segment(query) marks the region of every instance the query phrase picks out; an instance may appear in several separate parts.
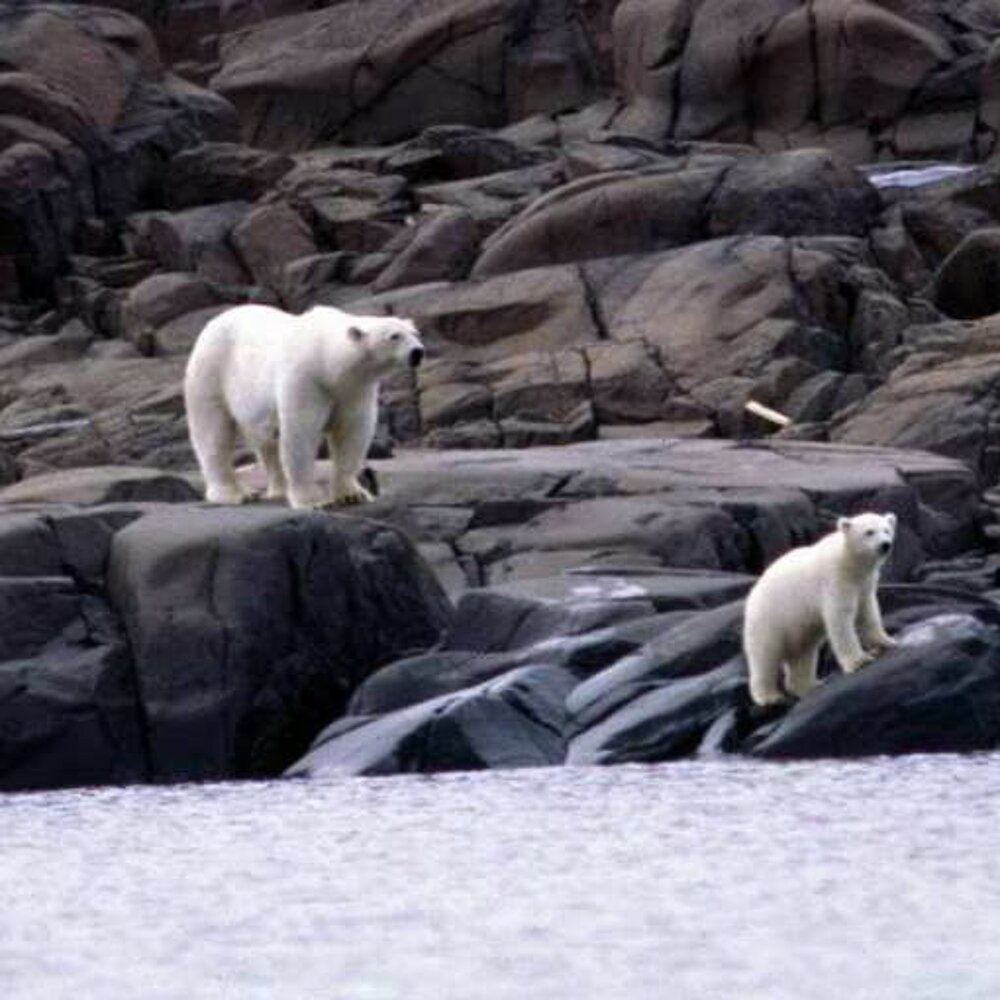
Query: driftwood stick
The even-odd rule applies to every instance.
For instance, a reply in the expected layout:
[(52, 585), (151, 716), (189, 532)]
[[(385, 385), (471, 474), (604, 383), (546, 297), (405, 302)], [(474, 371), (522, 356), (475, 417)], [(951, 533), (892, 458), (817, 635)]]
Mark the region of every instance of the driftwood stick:
[(746, 410), (766, 420), (771, 423), (783, 427), (787, 427), (793, 422), (788, 416), (762, 404), (754, 400), (749, 400), (745, 405)]

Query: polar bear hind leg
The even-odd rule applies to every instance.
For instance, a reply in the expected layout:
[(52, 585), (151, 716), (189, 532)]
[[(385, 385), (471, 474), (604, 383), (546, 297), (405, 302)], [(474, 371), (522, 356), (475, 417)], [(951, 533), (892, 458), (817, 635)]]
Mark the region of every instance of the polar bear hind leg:
[(238, 504), (243, 502), (245, 496), (237, 481), (233, 464), (233, 458), (237, 429), (236, 424), (223, 403), (196, 392), (190, 392), (186, 401), (187, 416), (191, 440), (205, 483), (205, 497), (208, 502), (220, 504)]
[(748, 664), (749, 684), (752, 700), (759, 706), (779, 705), (787, 703), (788, 699), (780, 686), (781, 673), (784, 659), (779, 645), (769, 638), (756, 635), (752, 632), (747, 635), (745, 650)]
[(788, 661), (786, 669), (786, 690), (794, 697), (800, 699), (806, 696), (818, 683), (817, 673), (820, 644), (818, 643), (809, 647)]

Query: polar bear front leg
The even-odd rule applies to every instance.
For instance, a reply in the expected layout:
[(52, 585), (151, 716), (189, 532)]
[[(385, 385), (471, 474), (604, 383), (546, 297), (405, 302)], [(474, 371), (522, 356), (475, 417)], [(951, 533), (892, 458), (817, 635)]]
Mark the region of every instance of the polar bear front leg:
[(878, 604), (875, 581), (863, 596), (860, 604), (858, 620), (858, 629), (862, 645), (869, 651), (881, 652), (898, 644), (885, 630)]
[(874, 657), (865, 651), (860, 642), (856, 631), (855, 620), (857, 615), (856, 608), (844, 600), (831, 599), (824, 604), (822, 615), (826, 632), (834, 656), (842, 670), (847, 673), (853, 673), (864, 665), (873, 661)]
[(375, 497), (359, 482), (358, 478), (373, 438), (377, 420), (377, 389), (373, 387), (371, 391), (354, 401), (352, 406), (342, 407), (328, 433), (328, 443), (332, 465), (331, 488), (331, 498), (335, 504), (352, 504), (371, 502)]
[(279, 432), (278, 445), (280, 462), (286, 486), (286, 493), (290, 506), (296, 509), (312, 509), (325, 506), (326, 500), (315, 478), (315, 463), (319, 445), (329, 410), (329, 401), (320, 388), (304, 382), (296, 382), (282, 388), (278, 396), (278, 412)]

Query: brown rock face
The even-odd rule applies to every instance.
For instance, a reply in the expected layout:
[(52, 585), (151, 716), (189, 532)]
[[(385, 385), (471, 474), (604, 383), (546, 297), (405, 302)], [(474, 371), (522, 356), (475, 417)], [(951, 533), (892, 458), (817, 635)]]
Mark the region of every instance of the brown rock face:
[(756, 143), (766, 148), (828, 145), (855, 161), (962, 153), (969, 156), (992, 148), (996, 140), (992, 99), (978, 93), (980, 87), (993, 94), (994, 60), (987, 55), (1000, 18), (995, 5), (976, 2), (881, 3), (828, 0), (623, 0), (615, 13), (614, 30), (617, 78), (628, 104), (619, 124), (653, 135)]
[(847, 442), (925, 448), (961, 459), (977, 470), (985, 482), (995, 482), (1000, 471), (1000, 451), (997, 447), (995, 429), (1000, 421), (1000, 317), (992, 316), (971, 324), (949, 323), (910, 328), (904, 344), (906, 359), (893, 370), (886, 382), (832, 427), (836, 439)]
[(43, 3), (30, 5), (0, 4), (0, 186), (0, 271), (16, 277), (17, 293), (28, 297), (49, 291), (53, 277), (64, 262), (84, 221), (94, 216), (118, 222), (150, 188), (158, 184), (163, 155), (201, 136), (223, 138), (235, 125), (232, 109), (218, 98), (165, 74), (155, 41), (144, 23), (122, 12), (98, 8)]
[[(216, 311), (240, 301), (269, 302), (299, 312), (317, 303), (415, 317), (431, 349), (425, 366), (385, 385), (382, 435), (440, 447), (558, 445), (589, 437), (749, 435), (774, 432), (743, 412), (751, 397), (789, 415), (800, 438), (889, 433), (892, 420), (858, 427), (916, 362), (919, 331), (948, 317), (977, 318), (997, 310), (998, 169), (994, 160), (935, 182), (885, 179), (907, 165), (864, 163), (906, 156), (986, 159), (1000, 124), (1000, 8), (993, 2), (794, 0), (206, 0), (179, 3), (116, 0), (114, 7), (0, 2), (0, 297), (0, 350), (29, 334), (0, 369), (0, 431), (54, 422), (56, 432), (11, 445), (19, 473), (94, 460), (189, 462), (175, 375), (200, 328)], [(97, 394), (66, 371), (54, 333), (79, 316), (92, 341), (72, 341), (82, 366), (149, 370), (126, 396)], [(979, 385), (957, 342), (947, 350), (957, 378)], [(965, 440), (941, 409), (932, 442)], [(87, 418), (101, 433), (60, 423)]]
[(788, 238), (760, 236), (701, 241), (675, 250), (596, 259), (510, 272), (477, 281), (394, 291), (350, 305), (359, 311), (386, 310), (418, 320), (432, 353), (418, 380), (419, 425), (432, 443), (450, 446), (524, 443), (515, 420), (533, 425), (534, 443), (585, 436), (614, 436), (619, 425), (659, 424), (661, 433), (755, 433), (741, 409), (749, 397), (778, 407), (798, 421), (821, 422), (864, 393), (882, 358), (896, 343), (910, 316), (909, 306), (893, 295), (873, 269), (864, 242), (850, 238)]
[(823, 234), (866, 235), (879, 205), (876, 192), (865, 179), (838, 156), (823, 150), (800, 150), (763, 157), (694, 156), (659, 167), (589, 174), (539, 198), (490, 238), (473, 274), (481, 276), (542, 264), (657, 251), (689, 244), (712, 237), (744, 233), (762, 235), (814, 235)]
[(355, 141), (388, 141), (410, 135), (427, 125), (451, 122), (491, 126), (539, 111), (556, 111), (578, 106), (597, 90), (602, 68), (571, 1), (550, 0), (540, 4), (519, 0), (349, 0), (327, 8), (276, 20), (227, 36), (222, 45), (222, 67), (211, 85), (238, 106), (246, 140), (272, 149), (295, 150), (334, 137)]

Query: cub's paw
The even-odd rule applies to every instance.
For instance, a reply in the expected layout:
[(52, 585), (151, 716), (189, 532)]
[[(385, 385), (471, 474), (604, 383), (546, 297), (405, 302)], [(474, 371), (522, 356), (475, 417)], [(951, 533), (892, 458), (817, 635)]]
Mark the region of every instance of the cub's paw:
[(846, 673), (853, 673), (860, 669), (864, 666), (873, 662), (876, 657), (872, 653), (864, 652), (861, 655), (843, 664), (843, 668)]
[(888, 650), (899, 645), (898, 641), (887, 635), (864, 640), (864, 646), (865, 650), (870, 656), (875, 657)]

